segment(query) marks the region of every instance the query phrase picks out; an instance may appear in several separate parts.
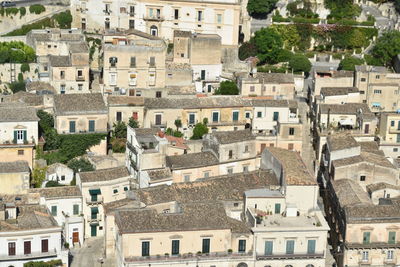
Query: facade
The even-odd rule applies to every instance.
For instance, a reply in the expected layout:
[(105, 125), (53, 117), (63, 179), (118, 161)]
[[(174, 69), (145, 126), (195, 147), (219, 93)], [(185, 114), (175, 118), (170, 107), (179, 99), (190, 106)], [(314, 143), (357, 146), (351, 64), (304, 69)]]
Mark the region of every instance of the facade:
[(26, 193), (29, 188), (30, 184), (30, 167), (26, 161), (16, 161), (12, 162), (0, 162), (0, 183), (1, 185), (0, 190), (0, 194), (21, 194)]
[(29, 167), (33, 168), (34, 148), (38, 141), (38, 123), (39, 119), (36, 114), (36, 110), (34, 108), (23, 106), (25, 105), (8, 103), (0, 107), (0, 162), (18, 161), (22, 160), (28, 162)]
[(356, 87), (321, 87), (320, 103), (329, 104), (335, 104), (356, 103), (362, 103), (360, 96), (360, 93)]
[(221, 36), (222, 45), (230, 46), (238, 44), (239, 38), (240, 10), (240, 2), (233, 0), (226, 0), (210, 1), (202, 4), (200, 9), (198, 1), (189, 1), (185, 2), (169, 1), (167, 4), (161, 1), (157, 2), (145, 1), (134, 3), (122, 0), (111, 3), (104, 3), (100, 5), (95, 1), (81, 1), (75, 0), (70, 2), (73, 19), (72, 27), (77, 28), (91, 32), (102, 32), (109, 29), (134, 29), (172, 41), (175, 30), (182, 30), (208, 34), (216, 34)]
[(29, 195), (2, 195), (0, 205), (0, 223), (1, 227), (0, 234), (0, 266), (7, 266), (23, 267), (24, 263), (31, 261), (40, 261), (61, 260), (64, 266), (68, 266), (68, 251), (62, 247), (62, 229), (50, 214), (45, 206), (39, 204), (37, 197)]
[(74, 174), (73, 170), (71, 169), (67, 166), (61, 163), (55, 163), (47, 167), (46, 174), (46, 178), (44, 182), (42, 183), (42, 187), (45, 187), (46, 182), (51, 181), (58, 182), (59, 184), (66, 185), (70, 185), (71, 181), (73, 180)]
[(383, 112), (380, 114), (379, 135), (379, 145), (380, 149), (384, 152), (386, 156), (394, 158), (398, 158), (400, 155), (399, 149), (400, 145), (400, 114), (391, 112)]
[[(328, 71), (320, 69), (316, 69), (313, 74), (313, 79), (314, 81), (313, 88), (311, 88), (313, 97), (321, 95), (321, 88), (326, 87), (352, 87), (354, 83), (354, 75), (352, 71), (343, 71), (345, 70), (337, 71)], [(356, 84), (355, 87), (359, 88)]]
[(63, 240), (71, 246), (75, 246), (79, 247), (83, 245), (84, 237), (84, 220), (82, 208), (82, 195), (78, 186), (61, 186), (57, 187), (53, 187), (37, 189), (30, 189), (29, 193), (38, 193), (40, 196), (41, 204), (46, 206), (50, 213), (57, 222), (60, 227), (62, 227), (63, 233)]
[(88, 172), (76, 173), (76, 182), (82, 193), (83, 209), (82, 209), (85, 221), (84, 225), (85, 233), (85, 239), (90, 237), (101, 236), (104, 234), (104, 219), (103, 204), (104, 204), (126, 198), (126, 191), (130, 190), (133, 185), (131, 179), (131, 177), (126, 167), (118, 167), (114, 168), (104, 169)]
[(137, 121), (140, 127), (144, 124), (144, 98), (140, 97), (122, 96), (107, 96), (108, 116), (108, 121), (110, 129), (115, 122), (122, 121), (128, 124), (130, 119), (131, 118)]

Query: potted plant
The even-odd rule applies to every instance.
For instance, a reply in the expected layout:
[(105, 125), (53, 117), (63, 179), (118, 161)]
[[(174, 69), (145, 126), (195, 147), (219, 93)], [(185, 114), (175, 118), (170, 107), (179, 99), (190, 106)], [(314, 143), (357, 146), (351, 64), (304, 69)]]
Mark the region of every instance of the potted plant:
[(228, 254), (232, 254), (233, 250), (232, 249), (228, 249)]
[(165, 253), (165, 255), (164, 253), (165, 257), (169, 257), (169, 253)]

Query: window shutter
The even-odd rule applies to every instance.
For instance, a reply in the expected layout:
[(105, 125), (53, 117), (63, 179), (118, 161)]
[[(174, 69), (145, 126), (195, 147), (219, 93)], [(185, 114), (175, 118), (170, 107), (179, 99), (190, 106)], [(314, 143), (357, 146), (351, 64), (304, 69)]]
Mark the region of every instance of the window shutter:
[(27, 140), (27, 132), (25, 129), (23, 132), (23, 139), (25, 143)]
[(13, 143), (16, 143), (17, 141), (17, 132), (15, 129), (14, 134), (14, 139)]

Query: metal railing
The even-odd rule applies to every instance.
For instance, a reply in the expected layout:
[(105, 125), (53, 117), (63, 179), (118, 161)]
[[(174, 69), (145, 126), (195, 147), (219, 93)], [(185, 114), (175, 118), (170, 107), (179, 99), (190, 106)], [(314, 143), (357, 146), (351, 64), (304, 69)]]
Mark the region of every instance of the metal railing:
[(86, 198), (86, 203), (91, 204), (102, 203), (103, 201), (103, 197), (98, 195), (97, 194), (97, 198), (95, 199), (90, 197)]
[(324, 252), (320, 253), (304, 253), (284, 254), (275, 254), (275, 253), (271, 255), (257, 254), (256, 256), (256, 260), (271, 260), (290, 259), (304, 259), (323, 258), (324, 256)]
[(0, 261), (5, 260), (14, 260), (27, 259), (42, 258), (49, 257), (53, 257), (57, 256), (57, 250), (55, 249), (51, 250), (47, 251), (49, 252), (34, 252), (27, 254), (6, 255), (4, 255), (0, 254)]
[(228, 258), (251, 258), (252, 256), (252, 251), (245, 253), (233, 253), (223, 252), (201, 253), (187, 253), (175, 255), (171, 255), (171, 256), (167, 253), (169, 255), (158, 255), (143, 257), (133, 257), (125, 258), (126, 263), (127, 262), (148, 261), (181, 261), (198, 260), (205, 259)]

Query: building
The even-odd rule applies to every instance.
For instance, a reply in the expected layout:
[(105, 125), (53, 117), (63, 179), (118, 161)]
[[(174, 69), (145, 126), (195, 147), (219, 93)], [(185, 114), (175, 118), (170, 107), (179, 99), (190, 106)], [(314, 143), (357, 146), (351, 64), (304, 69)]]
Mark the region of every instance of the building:
[(0, 162), (0, 183), (1, 185), (0, 190), (0, 194), (21, 194), (26, 193), (30, 186), (30, 167), (27, 161), (15, 161), (13, 162)]
[(50, 181), (56, 182), (63, 185), (70, 185), (71, 181), (73, 180), (74, 174), (73, 170), (64, 164), (60, 163), (55, 163), (47, 167), (46, 174), (46, 178), (44, 182), (42, 183), (42, 187), (45, 187), (46, 183)]
[(272, 99), (293, 99), (295, 95), (295, 80), (293, 74), (275, 73), (261, 73), (259, 72), (254, 74), (243, 77), (238, 77), (238, 85), (241, 95), (246, 96), (264, 96), (269, 97)]
[(20, 161), (21, 160), (28, 162), (29, 167), (33, 168), (34, 148), (38, 141), (38, 123), (39, 119), (36, 114), (36, 109), (31, 107), (26, 107), (24, 104), (8, 103), (0, 106), (0, 162)]
[(313, 87), (309, 93), (313, 97), (321, 95), (321, 88), (326, 87), (350, 87), (355, 86), (361, 91), (360, 87), (356, 83), (354, 86), (354, 73), (351, 71), (346, 71), (342, 70), (338, 71), (329, 70), (329, 71), (317, 68), (313, 74), (313, 78), (314, 82)]
[(320, 97), (320, 103), (329, 104), (335, 104), (356, 103), (362, 103), (359, 90), (355, 87), (323, 87), (321, 88)]
[(390, 72), (384, 67), (361, 65), (362, 66), (356, 66), (354, 85), (360, 90), (360, 95), (363, 102), (368, 104), (373, 112), (384, 112), (397, 111), (400, 105), (398, 96), (400, 83), (400, 74)]
[(386, 156), (394, 158), (398, 158), (400, 155), (399, 147), (400, 149), (400, 114), (396, 112), (397, 113), (391, 112), (383, 112), (380, 114), (379, 133), (379, 145), (380, 149), (384, 152)]
[(331, 239), (333, 250), (339, 252), (334, 254), (336, 260), (339, 266), (358, 266), (362, 265), (375, 266), (387, 266), (399, 264), (398, 234), (399, 210), (398, 199), (384, 198), (379, 200), (379, 204), (373, 204), (367, 193), (356, 181), (349, 179), (340, 179), (340, 180), (328, 182), (325, 200), (325, 212), (330, 215), (327, 217), (331, 230)]
[(41, 261), (60, 260), (64, 266), (68, 266), (68, 250), (62, 246), (62, 229), (51, 215), (46, 206), (39, 204), (38, 194), (35, 196), (29, 195), (1, 195), (0, 199), (0, 266), (7, 266), (23, 267), (24, 263), (32, 261)]
[(167, 47), (164, 40), (149, 34), (135, 30), (130, 30), (126, 32), (117, 32), (111, 31), (106, 33), (103, 38), (104, 48), (104, 75), (104, 94), (119, 94), (133, 96), (160, 97), (165, 86), (166, 72), (166, 67), (165, 63), (166, 59)]
[(157, 2), (142, 1), (137, 3), (132, 3), (121, 0), (113, 3), (105, 3), (100, 5), (95, 1), (71, 1), (70, 5), (73, 18), (72, 27), (77, 28), (91, 32), (100, 32), (111, 29), (135, 29), (151, 35), (160, 37), (168, 40), (172, 42), (175, 30), (181, 30), (190, 31), (207, 34), (216, 34), (221, 36), (222, 45), (228, 46), (237, 45), (239, 40), (239, 30), (241, 6), (239, 2), (235, 0), (228, 0), (226, 1), (214, 0), (203, 4), (200, 9), (198, 1), (180, 2), (169, 1), (168, 4), (161, 1)]
[(143, 126), (144, 120), (144, 98), (140, 97), (122, 96), (107, 96), (108, 116), (108, 121), (110, 129), (116, 122), (122, 121), (128, 125), (130, 118), (137, 121), (140, 127)]
[[(57, 95), (54, 96), (54, 115), (55, 119), (54, 126), (59, 134), (71, 134), (94, 133), (107, 133), (108, 129), (108, 111), (101, 94), (97, 93), (89, 94), (79, 94)], [(94, 146), (89, 149), (93, 152), (101, 155), (105, 155), (107, 151), (106, 140), (102, 140), (99, 145)]]
[(76, 174), (76, 182), (82, 192), (83, 206), (83, 214), (85, 218), (85, 239), (90, 237), (101, 236), (104, 234), (104, 219), (103, 204), (126, 198), (126, 191), (130, 190), (133, 185), (131, 177), (126, 167), (118, 167), (114, 168), (104, 169), (88, 172), (81, 172)]
[(84, 220), (82, 208), (82, 195), (78, 186), (61, 186), (57, 187), (52, 187), (36, 189), (30, 189), (29, 192), (39, 194), (41, 199), (40, 203), (46, 206), (49, 211), (58, 224), (63, 230), (63, 241), (74, 247), (83, 245), (84, 237)]

